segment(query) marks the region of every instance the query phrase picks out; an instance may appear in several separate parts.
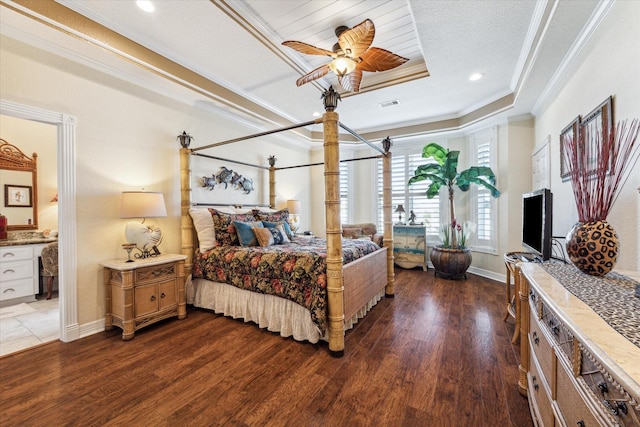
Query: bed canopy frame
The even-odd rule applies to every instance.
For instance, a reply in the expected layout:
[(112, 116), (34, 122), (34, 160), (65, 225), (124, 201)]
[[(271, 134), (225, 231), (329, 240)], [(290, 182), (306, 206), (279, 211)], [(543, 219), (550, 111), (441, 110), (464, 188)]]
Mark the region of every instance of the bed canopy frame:
[[(334, 111), (340, 98), (339, 94), (331, 87), (323, 93), (325, 112), (322, 117), (312, 121), (211, 144), (196, 148), (189, 148), (190, 136), (184, 132), (178, 138), (182, 147), (180, 151), (181, 221), (182, 253), (187, 256), (185, 267), (187, 276), (191, 274), (193, 265), (193, 257), (196, 237), (189, 209), (202, 204), (193, 203), (191, 197), (191, 179), (190, 156), (201, 156), (267, 170), (269, 171), (269, 208), (275, 208), (276, 196), (276, 170), (324, 165), (327, 256), (328, 334), (329, 350), (334, 354), (342, 355), (344, 349), (344, 287), (342, 243), (342, 232), (340, 219), (339, 162), (355, 161), (381, 158), (383, 162), (383, 205), (384, 227), (383, 246), (387, 248), (387, 283), (385, 287), (385, 295), (392, 298), (395, 292), (394, 285), (395, 276), (394, 269), (392, 218), (391, 177), (391, 141), (388, 137), (383, 140), (381, 149), (339, 122), (339, 115)], [(198, 153), (198, 151), (320, 123), (323, 124), (323, 141), (324, 162), (284, 167), (279, 168), (275, 166), (275, 157), (269, 157), (269, 167), (251, 164)], [(339, 160), (339, 126), (357, 139), (378, 151), (379, 155), (355, 159)]]

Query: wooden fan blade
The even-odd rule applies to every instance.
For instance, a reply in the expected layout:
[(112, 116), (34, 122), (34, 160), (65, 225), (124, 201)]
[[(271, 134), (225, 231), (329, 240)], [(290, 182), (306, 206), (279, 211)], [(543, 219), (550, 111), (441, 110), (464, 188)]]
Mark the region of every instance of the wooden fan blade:
[(363, 76), (362, 71), (356, 69), (348, 74), (344, 76), (338, 76), (339, 83), (345, 90), (355, 92), (359, 92), (360, 84)]
[(356, 65), (356, 69), (359, 70), (371, 72), (386, 71), (397, 67), (407, 62), (410, 59), (402, 57), (384, 49), (372, 47), (361, 56), (361, 61)]
[(334, 57), (337, 55), (334, 52), (316, 47), (302, 42), (296, 41), (286, 41), (281, 44), (304, 54), (315, 55), (320, 55)]
[(300, 86), (306, 83), (313, 81), (326, 75), (330, 71), (328, 63), (324, 65), (319, 67), (315, 69), (303, 76), (299, 78), (296, 82), (297, 86)]
[(366, 19), (366, 20), (350, 29), (346, 30), (339, 35), (338, 42), (342, 50), (346, 55), (355, 59), (363, 55), (372, 44), (375, 34), (375, 27), (373, 21)]

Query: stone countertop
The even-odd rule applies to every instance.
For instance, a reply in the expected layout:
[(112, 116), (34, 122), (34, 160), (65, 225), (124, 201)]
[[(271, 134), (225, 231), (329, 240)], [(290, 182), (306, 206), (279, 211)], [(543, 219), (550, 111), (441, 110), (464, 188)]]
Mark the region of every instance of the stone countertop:
[(55, 238), (46, 238), (42, 237), (40, 238), (34, 238), (16, 239), (0, 240), (0, 247), (13, 246), (23, 245), (40, 244), (45, 244), (55, 242), (59, 239)]

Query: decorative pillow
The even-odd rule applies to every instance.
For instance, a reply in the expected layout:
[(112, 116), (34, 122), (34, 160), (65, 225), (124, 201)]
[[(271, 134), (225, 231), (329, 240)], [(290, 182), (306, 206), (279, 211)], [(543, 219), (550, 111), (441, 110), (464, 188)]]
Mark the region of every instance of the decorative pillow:
[(262, 221), (264, 227), (273, 227), (277, 228), (280, 225), (282, 225), (285, 232), (285, 234), (288, 238), (289, 239), (293, 239), (294, 237), (293, 233), (290, 227), (288, 222), (284, 221), (274, 222), (266, 221)]
[(263, 224), (259, 221), (247, 222), (235, 221), (231, 221), (236, 229), (239, 242), (240, 242), (241, 246), (258, 246), (258, 242), (255, 235), (252, 230), (252, 228), (263, 228)]
[(287, 207), (281, 210), (274, 212), (269, 212), (261, 210), (254, 210), (253, 213), (257, 220), (263, 221), (274, 222), (286, 221), (288, 224), (289, 215), (289, 211)]
[(283, 236), (280, 231), (276, 228), (270, 227), (264, 227), (262, 228), (254, 228), (252, 229), (258, 241), (260, 246), (264, 247), (283, 243)]
[(281, 224), (279, 224), (276, 228), (280, 233), (282, 237), (282, 243), (289, 243), (291, 242), (287, 235), (284, 225), (285, 223)]
[(205, 252), (216, 246), (214, 226), (212, 216), (208, 209), (189, 208), (189, 213), (192, 218), (198, 239), (200, 252)]
[(355, 239), (359, 238), (363, 236), (362, 229), (363, 228), (343, 228), (342, 235), (345, 238), (351, 239)]
[(229, 214), (221, 212), (217, 209), (209, 208), (213, 221), (215, 233), (215, 238), (216, 246), (237, 246), (240, 244), (235, 226), (234, 226), (233, 221), (250, 222), (256, 220), (252, 214)]

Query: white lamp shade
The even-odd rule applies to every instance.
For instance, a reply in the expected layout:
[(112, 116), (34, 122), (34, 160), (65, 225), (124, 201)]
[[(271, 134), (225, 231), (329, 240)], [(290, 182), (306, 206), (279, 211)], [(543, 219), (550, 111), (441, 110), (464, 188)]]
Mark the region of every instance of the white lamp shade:
[(287, 203), (287, 207), (289, 211), (290, 215), (291, 214), (297, 215), (301, 213), (301, 202), (298, 200), (288, 200)]
[(163, 217), (167, 216), (167, 212), (165, 206), (163, 194), (156, 192), (130, 191), (132, 192), (122, 192), (120, 215), (121, 218), (140, 218)]

